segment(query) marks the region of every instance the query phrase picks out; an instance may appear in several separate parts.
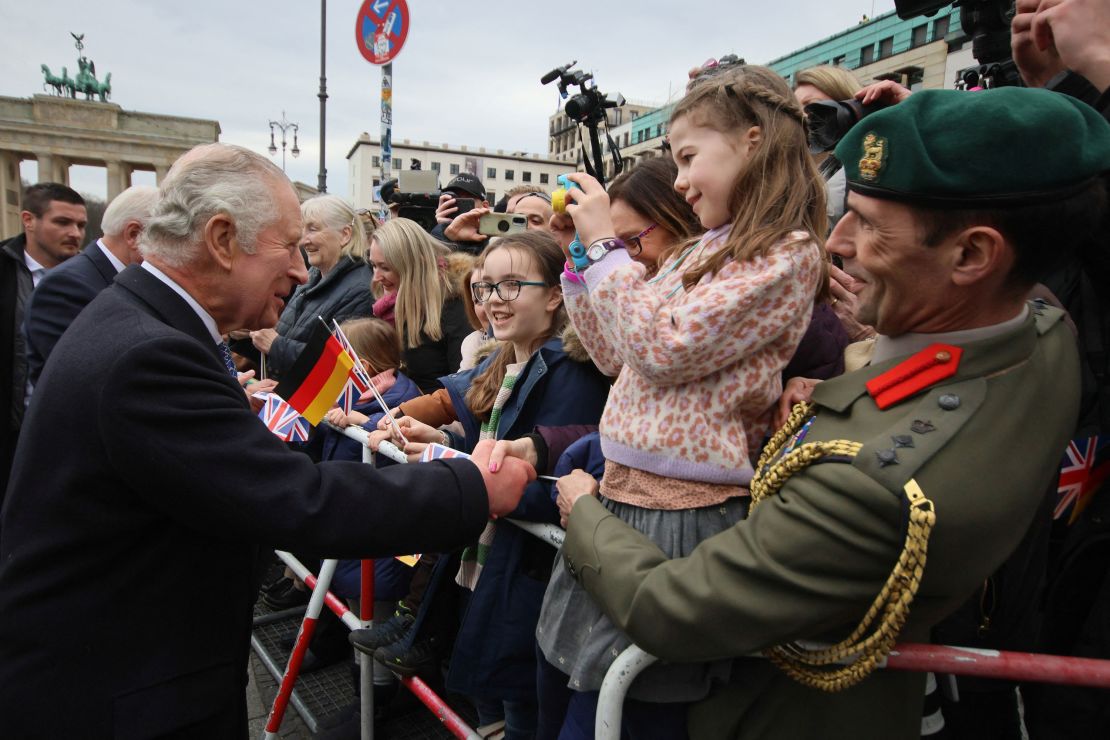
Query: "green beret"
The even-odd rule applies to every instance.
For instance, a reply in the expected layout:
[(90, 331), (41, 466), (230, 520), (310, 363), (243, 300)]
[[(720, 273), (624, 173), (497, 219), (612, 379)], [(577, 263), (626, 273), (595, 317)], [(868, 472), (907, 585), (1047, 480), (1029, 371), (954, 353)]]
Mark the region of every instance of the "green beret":
[(845, 170), (849, 189), (860, 194), (931, 207), (954, 208), (1006, 207), (1065, 197), (1082, 189), (1091, 179), (1110, 168), (1110, 124), (1093, 108), (1067, 95), (1040, 89), (1006, 87), (982, 91), (928, 90), (915, 93), (905, 101), (866, 116), (845, 135), (834, 151)]

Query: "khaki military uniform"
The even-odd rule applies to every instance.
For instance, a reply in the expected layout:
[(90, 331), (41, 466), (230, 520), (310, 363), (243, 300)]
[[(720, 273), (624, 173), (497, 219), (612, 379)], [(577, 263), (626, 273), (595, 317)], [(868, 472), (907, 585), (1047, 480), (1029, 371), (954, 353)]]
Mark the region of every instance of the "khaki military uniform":
[[(881, 411), (867, 390), (867, 381), (905, 363), (907, 357), (893, 358), (820, 384), (813, 394), (816, 416), (803, 441), (852, 440), (863, 444), (855, 456), (828, 457), (794, 474), (777, 494), (764, 499), (748, 519), (701, 544), (689, 558), (668, 560), (648, 539), (606, 511), (594, 498), (582, 497), (571, 514), (564, 550), (565, 564), (639, 647), (668, 661), (700, 661), (742, 656), (795, 640), (836, 642), (856, 626), (886, 581), (905, 544), (909, 504), (903, 487), (913, 478), (934, 506), (936, 521), (928, 542), (927, 564), (900, 641), (927, 641), (929, 627), (958, 606), (1009, 554), (1024, 534), (1056, 469), (1077, 414), (1079, 374), (1074, 338), (1057, 310), (1032, 304), (1027, 317), (1006, 333), (964, 344), (955, 373)], [(692, 738), (919, 738), (924, 675), (880, 670), (850, 689), (831, 694), (798, 684), (764, 658), (744, 658), (735, 662), (732, 680), (690, 711)]]

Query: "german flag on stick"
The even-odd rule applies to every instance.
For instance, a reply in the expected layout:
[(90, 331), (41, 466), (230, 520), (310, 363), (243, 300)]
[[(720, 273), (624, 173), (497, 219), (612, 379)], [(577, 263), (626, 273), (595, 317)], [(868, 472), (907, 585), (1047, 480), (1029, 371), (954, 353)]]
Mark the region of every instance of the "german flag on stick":
[(328, 410), (333, 407), (351, 375), (354, 362), (323, 322), (315, 325), (314, 331), (293, 366), (283, 377), (274, 392), (283, 398), (314, 426), (320, 422)]

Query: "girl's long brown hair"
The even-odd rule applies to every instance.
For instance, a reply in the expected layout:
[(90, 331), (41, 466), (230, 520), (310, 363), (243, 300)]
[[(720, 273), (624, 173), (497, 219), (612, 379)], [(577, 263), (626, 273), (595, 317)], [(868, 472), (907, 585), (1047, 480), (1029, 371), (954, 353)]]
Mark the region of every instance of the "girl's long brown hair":
[[(828, 226), (825, 185), (809, 153), (804, 114), (784, 79), (766, 67), (746, 65), (696, 83), (676, 106), (671, 117), (671, 125), (680, 118), (688, 117), (693, 124), (708, 127), (727, 135), (760, 126), (760, 138), (747, 164), (738, 175), (728, 206), (733, 216), (730, 232), (723, 248), (686, 270), (683, 275), (683, 284), (689, 290), (706, 274), (714, 275), (729, 260), (741, 261), (765, 255), (771, 247), (796, 231), (806, 232), (813, 241), (823, 246)], [(822, 297), (827, 290), (827, 266), (818, 291)]]
[[(478, 259), (482, 264), (490, 253), (499, 249), (509, 249), (534, 263), (538, 268), (544, 282), (549, 286), (558, 287), (565, 264), (565, 256), (553, 237), (547, 232), (534, 230), (495, 239), (484, 249)], [(496, 354), (485, 369), (473, 379), (464, 399), (468, 408), (482, 423), (489, 420), (497, 394), (502, 385), (509, 365), (516, 361), (514, 347), (510, 342), (499, 342)], [(561, 304), (554, 315), (550, 327), (533, 342), (533, 352), (563, 329), (567, 319), (565, 307)]]

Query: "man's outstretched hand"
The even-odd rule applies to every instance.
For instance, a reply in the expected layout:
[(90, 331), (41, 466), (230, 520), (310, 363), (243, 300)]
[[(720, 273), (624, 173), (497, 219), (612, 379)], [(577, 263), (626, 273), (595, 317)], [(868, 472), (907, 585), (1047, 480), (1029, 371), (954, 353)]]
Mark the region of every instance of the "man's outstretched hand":
[(491, 518), (499, 518), (512, 512), (518, 506), (526, 485), (536, 479), (536, 472), (532, 465), (515, 457), (505, 457), (495, 472), (490, 472), (490, 456), (496, 443), (492, 440), (484, 440), (475, 447), (471, 454), (471, 459), (478, 467), (482, 474), (486, 487)]

